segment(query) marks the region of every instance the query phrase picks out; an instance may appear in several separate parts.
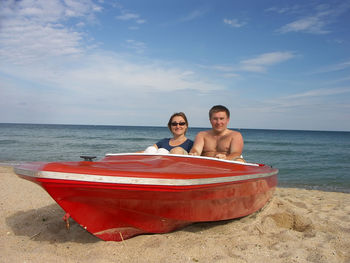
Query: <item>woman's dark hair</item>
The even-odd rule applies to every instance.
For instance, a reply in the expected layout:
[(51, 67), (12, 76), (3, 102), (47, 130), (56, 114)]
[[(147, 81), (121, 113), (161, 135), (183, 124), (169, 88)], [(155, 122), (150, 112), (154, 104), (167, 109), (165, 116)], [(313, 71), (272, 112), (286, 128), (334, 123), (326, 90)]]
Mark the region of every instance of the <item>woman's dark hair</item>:
[[(186, 116), (185, 113), (181, 112), (177, 112), (179, 113), (174, 113), (170, 118), (168, 122), (168, 127), (171, 132), (171, 127), (172, 119), (177, 116), (179, 116), (183, 118), (186, 123), (187, 128), (188, 128), (188, 121)], [(187, 131), (187, 129), (186, 129), (185, 134)]]

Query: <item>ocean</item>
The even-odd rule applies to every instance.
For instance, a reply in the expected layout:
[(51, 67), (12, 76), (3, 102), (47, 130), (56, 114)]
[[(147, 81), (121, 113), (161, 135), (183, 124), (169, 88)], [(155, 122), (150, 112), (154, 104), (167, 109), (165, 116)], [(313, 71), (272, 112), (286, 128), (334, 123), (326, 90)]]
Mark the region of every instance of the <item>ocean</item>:
[[(350, 193), (350, 132), (320, 131), (278, 130), (255, 129), (239, 129), (243, 136), (245, 144), (243, 154), (246, 161), (256, 163), (264, 163), (279, 169), (279, 187), (291, 187), (329, 191), (346, 192)], [(39, 161), (79, 161), (81, 155), (93, 155), (100, 159), (107, 153), (115, 153), (134, 152), (142, 150), (163, 138), (172, 136), (167, 127), (116, 126), (88, 125), (4, 124), (0, 124), (0, 165), (13, 165), (24, 162)], [(209, 128), (190, 128), (187, 133), (187, 137), (193, 140), (198, 132)]]

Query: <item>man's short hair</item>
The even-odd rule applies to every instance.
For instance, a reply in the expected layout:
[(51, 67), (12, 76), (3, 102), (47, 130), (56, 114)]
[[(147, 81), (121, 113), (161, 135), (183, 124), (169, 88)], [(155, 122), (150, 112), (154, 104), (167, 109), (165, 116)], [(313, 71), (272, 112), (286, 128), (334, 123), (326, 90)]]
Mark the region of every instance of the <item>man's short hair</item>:
[(214, 113), (221, 112), (225, 112), (228, 118), (230, 118), (230, 111), (224, 106), (220, 105), (216, 105), (212, 107), (209, 112), (209, 118), (211, 118), (211, 117)]

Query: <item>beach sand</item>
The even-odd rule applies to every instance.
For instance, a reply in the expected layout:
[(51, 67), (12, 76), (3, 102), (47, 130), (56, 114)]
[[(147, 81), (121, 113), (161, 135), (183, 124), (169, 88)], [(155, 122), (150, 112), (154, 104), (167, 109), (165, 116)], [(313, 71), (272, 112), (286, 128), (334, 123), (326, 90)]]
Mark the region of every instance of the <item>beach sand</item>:
[(21, 179), (14, 174), (11, 167), (0, 166), (1, 183), (0, 188), (0, 262), (165, 262), (289, 262), (350, 262), (350, 194), (287, 188), (278, 188), (270, 202), (260, 211), (244, 218), (219, 222), (197, 223), (172, 233), (162, 234), (141, 235), (121, 242), (105, 242), (91, 235), (72, 220), (68, 231), (62, 218), (65, 213), (42, 188), (31, 182)]

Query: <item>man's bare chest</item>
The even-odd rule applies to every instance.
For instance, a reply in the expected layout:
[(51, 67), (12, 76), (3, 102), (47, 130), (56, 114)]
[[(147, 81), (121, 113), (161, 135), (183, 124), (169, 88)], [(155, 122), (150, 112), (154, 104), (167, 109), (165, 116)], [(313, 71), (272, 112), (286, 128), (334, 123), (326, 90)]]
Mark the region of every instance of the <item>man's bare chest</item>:
[(204, 151), (227, 152), (228, 152), (230, 148), (231, 140), (232, 139), (228, 136), (211, 136), (207, 138), (204, 145)]

